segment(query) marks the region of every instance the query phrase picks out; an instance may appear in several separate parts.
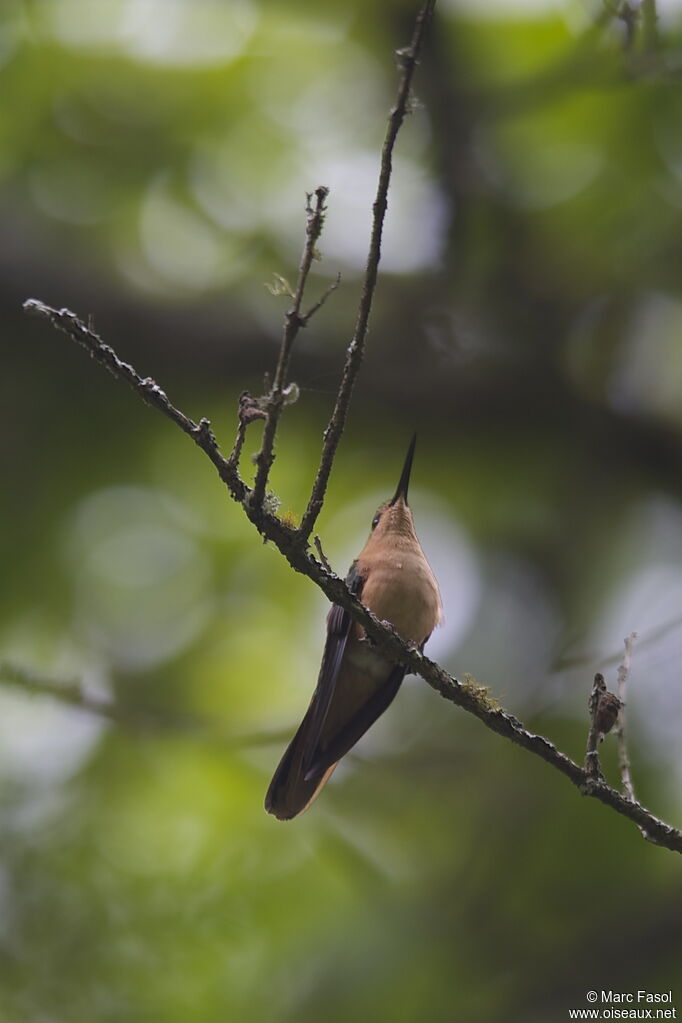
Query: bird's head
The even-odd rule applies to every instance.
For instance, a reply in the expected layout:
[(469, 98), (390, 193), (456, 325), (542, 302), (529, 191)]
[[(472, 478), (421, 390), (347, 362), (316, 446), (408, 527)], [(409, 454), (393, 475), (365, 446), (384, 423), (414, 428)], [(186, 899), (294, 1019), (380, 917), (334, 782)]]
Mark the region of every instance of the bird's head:
[(396, 491), (391, 499), (380, 506), (372, 522), (372, 540), (377, 541), (383, 537), (392, 534), (399, 534), (411, 537), (415, 536), (413, 517), (407, 502), (408, 489), (416, 441), (416, 434), (414, 434), (410, 443)]

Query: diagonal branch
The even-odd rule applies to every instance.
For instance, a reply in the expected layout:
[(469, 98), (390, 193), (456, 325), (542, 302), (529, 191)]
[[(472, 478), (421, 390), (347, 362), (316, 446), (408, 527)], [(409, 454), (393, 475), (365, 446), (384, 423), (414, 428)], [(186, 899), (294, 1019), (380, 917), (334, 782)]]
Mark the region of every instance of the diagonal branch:
[(55, 309), (36, 299), (28, 299), (23, 304), (23, 310), (29, 314), (44, 318), (88, 352), (93, 359), (101, 364), (116, 378), (128, 384), (144, 402), (164, 414), (194, 441), (210, 458), (223, 481), (236, 501), (243, 502), (250, 491), (241, 478), (235, 465), (227, 461), (220, 452), (208, 419), (202, 418), (198, 424), (174, 407), (167, 395), (151, 377), (142, 378), (130, 364), (120, 359), (116, 352), (67, 308)]
[(273, 542), (295, 570), (311, 578), (332, 602), (343, 606), (389, 657), (406, 665), (408, 670), (419, 675), (445, 699), (475, 716), (488, 728), (544, 760), (567, 777), (583, 794), (598, 799), (638, 825), (648, 840), (682, 854), (682, 832), (661, 821), (639, 803), (629, 799), (601, 780), (592, 777), (547, 739), (530, 731), (515, 717), (490, 700), (483, 689), (471, 683), (458, 681), (423, 654), (405, 644), (393, 629), (380, 621), (351, 594), (343, 580), (329, 571), (308, 551), (301, 548), (295, 531), (266, 510), (255, 508), (246, 498), (250, 492), (236, 472), (220, 452), (206, 420), (198, 425), (172, 405), (165, 393), (149, 378), (141, 378), (137, 372), (67, 309), (56, 310), (32, 298), (24, 306), (27, 311), (42, 316), (85, 348), (117, 378), (130, 384), (143, 401), (160, 411), (192, 438), (211, 460), (233, 498), (243, 504), (247, 514), (263, 536)]
[(174, 406), (163, 389), (150, 377), (142, 377), (133, 366), (125, 361), (73, 312), (66, 308), (56, 309), (36, 299), (27, 299), (22, 306), (28, 314), (44, 318), (85, 350), (117, 379), (128, 384), (144, 402), (167, 417), (195, 442), (211, 461), (232, 498), (243, 506), (246, 514), (261, 534), (274, 541), (282, 550), (291, 545), (295, 534), (293, 530), (263, 507), (259, 507), (251, 499), (252, 491), (242, 479), (238, 471), (234, 454), (227, 460), (220, 450), (208, 419), (203, 418), (197, 423)]
[(373, 209), (372, 229), (363, 286), (354, 334), (347, 351), (342, 380), (332, 414), (324, 434), (322, 455), (308, 504), (299, 527), (299, 540), (303, 545), (307, 542), (322, 507), (336, 451), (344, 429), (354, 385), (363, 359), (371, 309), (377, 280), (384, 221), (392, 169), (393, 152), (398, 133), (408, 110), (412, 83), (424, 37), (435, 8), (435, 0), (427, 0), (417, 16), (411, 44), (396, 53), (401, 70), (396, 101), (389, 115), (388, 126), (382, 149), (379, 179)]
[(317, 301), (310, 308), (306, 313), (300, 315), (301, 326), (306, 326), (309, 321), (319, 310), (323, 306), (334, 291), (340, 286), (342, 274), (338, 273), (334, 281), (330, 284)]

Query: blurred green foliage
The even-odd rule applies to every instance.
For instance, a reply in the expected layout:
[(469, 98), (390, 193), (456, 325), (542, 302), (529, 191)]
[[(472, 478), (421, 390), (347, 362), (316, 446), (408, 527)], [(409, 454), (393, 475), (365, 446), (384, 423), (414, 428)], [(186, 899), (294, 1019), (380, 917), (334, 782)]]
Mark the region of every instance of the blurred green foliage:
[[(310, 487), (359, 292), (379, 150), (396, 78), (392, 50), (409, 39), (414, 4), (245, 0), (6, 0), (0, 11), (0, 161), (2, 349), (0, 661), (83, 687), (124, 709), (118, 725), (4, 682), (0, 689), (0, 1020), (4, 1023), (344, 1021), (546, 1023), (584, 1006), (588, 989), (673, 991), (680, 1007), (681, 883), (677, 857), (645, 843), (630, 823), (580, 797), (555, 773), (485, 731), (413, 679), (303, 818), (282, 826), (261, 810), (266, 784), (315, 684), (326, 610), (320, 594), (258, 540), (196, 449), (60, 337), (20, 313), (28, 295), (93, 316), (97, 331), (192, 417), (210, 416), (223, 448), (230, 449), (240, 390), (258, 392), (273, 361), (286, 302), (263, 287), (276, 273), (292, 280), (303, 235), (304, 193), (323, 183), (332, 189), (311, 302), (341, 270), (343, 285), (300, 337), (293, 370), (302, 398), (285, 413), (272, 478), (284, 512), (300, 516)], [(325, 551), (338, 572), (358, 553), (377, 503), (393, 490), (408, 436), (420, 431), (412, 500), (418, 528), (443, 588), (446, 620), (428, 650), (454, 673), (469, 672), (507, 707), (578, 760), (584, 751), (591, 674), (602, 669), (613, 686), (624, 635), (638, 631), (627, 708), (637, 793), (654, 811), (680, 825), (681, 753), (682, 451), (682, 101), (679, 84), (682, 31), (679, 5), (644, 2), (631, 40), (615, 4), (485, 5), (443, 0), (420, 66), (415, 107), (400, 136), (370, 345), (319, 527)], [(260, 435), (255, 424), (246, 439), (245, 472)], [(603, 753), (611, 780), (618, 774), (609, 739)]]

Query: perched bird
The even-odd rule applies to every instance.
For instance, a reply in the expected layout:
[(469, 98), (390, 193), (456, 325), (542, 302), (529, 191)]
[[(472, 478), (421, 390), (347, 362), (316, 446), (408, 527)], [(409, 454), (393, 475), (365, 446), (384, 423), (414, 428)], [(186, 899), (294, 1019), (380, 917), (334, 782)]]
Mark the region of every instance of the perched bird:
[[(281, 820), (297, 817), (315, 799), (342, 757), (346, 754), (393, 701), (405, 674), (405, 668), (380, 652), (346, 610), (333, 604), (327, 618), (327, 638), (317, 684), (309, 707), (300, 726), (276, 770), (265, 799), (265, 809)], [(406, 501), (417, 435), (412, 438), (395, 495), (377, 510), (366, 545), (352, 565), (346, 580), (351, 591), (381, 620), (391, 623), (405, 641), (421, 649), (442, 617), (442, 605), (438, 585), (415, 532), (412, 513)]]

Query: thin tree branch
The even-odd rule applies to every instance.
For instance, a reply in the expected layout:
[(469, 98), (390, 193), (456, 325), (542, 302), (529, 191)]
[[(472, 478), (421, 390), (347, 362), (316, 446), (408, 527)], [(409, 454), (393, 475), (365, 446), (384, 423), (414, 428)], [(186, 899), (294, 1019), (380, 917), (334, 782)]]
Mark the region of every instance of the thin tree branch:
[(309, 321), (319, 310), (323, 306), (334, 291), (337, 290), (341, 282), (341, 275), (339, 272), (334, 281), (329, 285), (320, 298), (305, 314), (301, 314), (300, 318), (302, 326), (306, 326)]
[(239, 400), (239, 423), (238, 432), (228, 462), (237, 472), (242, 449), (245, 439), (248, 424), (257, 419), (267, 419), (267, 412), (263, 409), (264, 399), (252, 397), (248, 391), (243, 391)]
[(384, 220), (392, 169), (393, 152), (398, 133), (408, 110), (412, 83), (424, 37), (435, 7), (435, 0), (427, 0), (417, 16), (411, 44), (397, 53), (401, 70), (396, 101), (389, 115), (388, 126), (382, 149), (379, 179), (373, 209), (372, 228), (363, 286), (353, 337), (348, 348), (341, 383), (332, 415), (324, 432), (322, 453), (309, 501), (298, 530), (299, 542), (306, 544), (322, 507), (336, 451), (344, 429), (354, 386), (363, 358), (372, 303), (377, 280)]
[[(291, 308), (286, 313), (281, 346), (274, 378), (267, 404), (267, 419), (263, 434), (261, 449), (256, 457), (257, 471), (250, 502), (257, 509), (262, 508), (270, 470), (274, 459), (274, 442), (281, 412), (285, 401), (284, 394), (293, 344), (301, 328), (305, 325), (316, 310), (312, 309), (303, 317), (301, 311), (303, 297), (310, 269), (317, 254), (316, 245), (322, 231), (326, 210), (325, 202), (329, 191), (326, 187), (320, 186), (314, 191), (315, 203), (313, 207), (311, 194), (307, 195), (306, 210), (307, 214), (306, 237), (300, 263), (297, 283)], [(321, 306), (327, 296), (323, 296), (317, 307)]]
[(600, 781), (604, 781), (599, 762), (598, 745), (600, 738), (600, 731), (597, 724), (598, 703), (601, 694), (607, 690), (603, 675), (596, 673), (594, 679), (593, 687), (589, 702), (591, 722), (587, 743), (585, 758), (585, 771), (589, 778)]
[[(27, 299), (22, 306), (27, 313), (47, 319), (56, 329), (64, 333), (89, 353), (93, 359), (103, 365), (115, 378), (128, 384), (144, 402), (167, 417), (195, 442), (211, 461), (232, 498), (243, 506), (247, 516), (266, 539), (272, 539), (283, 550), (292, 545), (296, 532), (263, 507), (259, 507), (250, 500), (252, 490), (243, 481), (234, 462), (234, 449), (230, 459), (226, 459), (221, 453), (208, 419), (202, 418), (198, 424), (175, 407), (160, 386), (150, 377), (141, 377), (132, 365), (121, 360), (115, 351), (71, 311), (65, 308), (55, 309), (36, 299)], [(243, 443), (243, 437), (238, 436), (235, 449)]]
[(158, 410), (178, 426), (208, 455), (233, 498), (242, 503), (249, 493), (249, 489), (242, 480), (236, 467), (223, 457), (219, 450), (208, 419), (202, 418), (198, 424), (175, 407), (169, 400), (167, 395), (151, 377), (141, 377), (133, 367), (119, 358), (116, 352), (67, 308), (55, 309), (36, 299), (28, 299), (23, 304), (23, 309), (29, 314), (45, 318), (57, 329), (61, 331), (86, 350), (92, 358), (104, 366), (114, 377), (127, 383), (145, 403)]
[(637, 637), (637, 633), (633, 633), (624, 640), (624, 651), (623, 658), (617, 673), (617, 695), (621, 704), (616, 727), (616, 736), (618, 748), (618, 756), (622, 787), (623, 791), (628, 798), (635, 801), (636, 797), (631, 774), (631, 769), (625, 734), (625, 715), (626, 689), (629, 673), (632, 653)]

